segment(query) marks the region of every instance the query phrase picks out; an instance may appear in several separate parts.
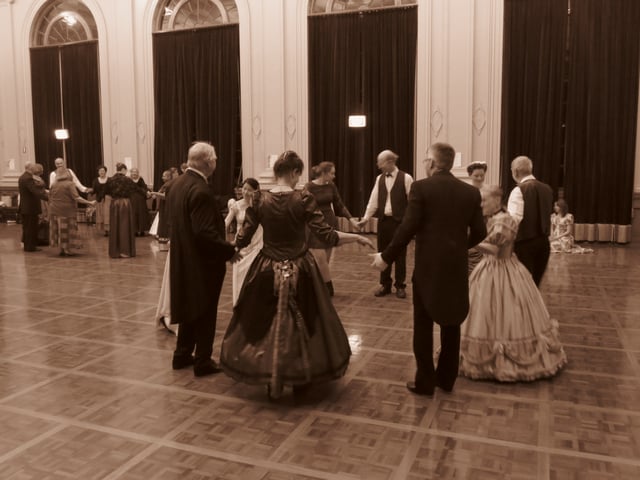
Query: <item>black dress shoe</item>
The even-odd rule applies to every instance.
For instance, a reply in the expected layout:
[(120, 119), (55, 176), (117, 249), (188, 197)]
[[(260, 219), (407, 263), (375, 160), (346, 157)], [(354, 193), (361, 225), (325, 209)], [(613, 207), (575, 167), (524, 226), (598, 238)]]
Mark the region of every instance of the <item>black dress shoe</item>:
[(391, 293), (391, 288), (389, 287), (381, 286), (374, 294), (374, 296), (378, 297), (382, 297), (387, 295)]
[(397, 288), (396, 291), (396, 297), (401, 299), (405, 299), (407, 295), (406, 294), (406, 290), (403, 288)]
[(453, 389), (453, 386), (450, 386), (444, 385), (439, 381), (436, 382), (437, 387), (447, 393), (451, 393)]
[(434, 392), (434, 388), (430, 389), (416, 386), (415, 382), (407, 382), (406, 384), (406, 388), (411, 392), (418, 395), (431, 396), (433, 396)]
[(43, 251), (41, 250), (43, 249), (35, 247), (37, 248), (31, 249), (24, 249), (25, 252), (36, 252)]
[(194, 365), (194, 374), (196, 377), (200, 377), (204, 376), (218, 373), (222, 371), (216, 363), (212, 359), (211, 361), (201, 364)]
[(175, 370), (182, 369), (190, 366), (194, 364), (194, 357), (190, 355), (190, 356), (183, 357), (179, 356), (174, 356), (172, 362), (172, 368)]

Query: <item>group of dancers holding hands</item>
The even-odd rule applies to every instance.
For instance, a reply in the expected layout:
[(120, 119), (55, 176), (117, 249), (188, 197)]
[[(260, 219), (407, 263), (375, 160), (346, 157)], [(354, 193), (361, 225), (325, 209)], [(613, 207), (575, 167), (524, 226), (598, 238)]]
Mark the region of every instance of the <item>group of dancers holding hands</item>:
[[(532, 160), (520, 156), (512, 162), (512, 173), (519, 185), (511, 192), (508, 210), (503, 207), (501, 189), (492, 186), (470, 185), (451, 174), (455, 152), (449, 144), (432, 144), (424, 162), (426, 178), (416, 181), (396, 167), (397, 155), (386, 149), (376, 160), (380, 171), (364, 216), (355, 219), (341, 200), (334, 182), (336, 165), (325, 161), (315, 167), (315, 177), (302, 189), (296, 189), (305, 164), (294, 151), (283, 152), (274, 165), (275, 187), (263, 192), (255, 179), (244, 179), (241, 199), (229, 203), (229, 213), (223, 221), (207, 179), (216, 168), (215, 148), (200, 141), (189, 149), (186, 173), (172, 181), (165, 198), (171, 243), (157, 316), (171, 329), (179, 324), (173, 369), (193, 366), (196, 377), (223, 371), (240, 382), (267, 386), (270, 397), (279, 397), (286, 385), (298, 392), (316, 383), (339, 378), (346, 372), (351, 354), (348, 339), (331, 298), (336, 293), (329, 267), (333, 247), (352, 242), (375, 249), (368, 236), (338, 231), (337, 215), (347, 218), (355, 231), (373, 216), (378, 217), (378, 254), (372, 254), (372, 266), (381, 271), (378, 298), (391, 293), (391, 266), (395, 264), (396, 297), (405, 299), (404, 264), (407, 243), (415, 239), (415, 262), (412, 281), (414, 320), (413, 348), (417, 366), (414, 379), (406, 385), (413, 394), (432, 395), (437, 387), (450, 393), (459, 373), (472, 378), (505, 381), (527, 381), (554, 375), (568, 361), (558, 337), (558, 323), (551, 319), (538, 289), (549, 255), (550, 222), (544, 222), (545, 211), (553, 208), (551, 188), (532, 177)], [(233, 264), (233, 314), (222, 343), (219, 365), (211, 358), (218, 300), (228, 261)], [(434, 365), (433, 323), (440, 326), (440, 350)], [(237, 225), (235, 238), (229, 243), (226, 233), (233, 222)]]

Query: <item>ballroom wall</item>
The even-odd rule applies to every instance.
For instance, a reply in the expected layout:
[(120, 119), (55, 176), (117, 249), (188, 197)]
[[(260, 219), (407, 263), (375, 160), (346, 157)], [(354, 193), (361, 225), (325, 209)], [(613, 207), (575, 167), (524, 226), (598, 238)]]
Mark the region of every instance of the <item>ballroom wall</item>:
[[(450, 141), (462, 155), (454, 173), (466, 177), (465, 165), (476, 159), (489, 163), (488, 182), (498, 183), (499, 159), (503, 1), (499, 0), (419, 0), (416, 99), (416, 178), (423, 178), (422, 156), (429, 144), (436, 141)], [(268, 168), (268, 156), (288, 149), (296, 150), (306, 159), (308, 150), (307, 107), (307, 2), (303, 0), (237, 0), (240, 23), (243, 170), (245, 176), (257, 176), (267, 185), (272, 177)], [(144, 178), (153, 178), (153, 97), (151, 25), (157, 0), (83, 0), (96, 19), (99, 35), (104, 162), (110, 167), (123, 160), (139, 167)], [(0, 0), (0, 64), (9, 68), (0, 68), (0, 187), (15, 185), (25, 163), (34, 160), (33, 123), (30, 92), (29, 35), (33, 20), (45, 0)], [(635, 192), (640, 193), (640, 140), (636, 149)]]

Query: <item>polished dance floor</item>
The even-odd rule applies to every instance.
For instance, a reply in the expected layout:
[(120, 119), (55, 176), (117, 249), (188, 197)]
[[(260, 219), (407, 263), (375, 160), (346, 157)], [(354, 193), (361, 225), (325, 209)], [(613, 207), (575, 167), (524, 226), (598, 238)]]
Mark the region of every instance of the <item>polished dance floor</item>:
[[(556, 378), (530, 383), (504, 384), (459, 379), (453, 394), (438, 393), (432, 398), (413, 396), (403, 386), (414, 374), (414, 361), (411, 351), (411, 299), (374, 298), (378, 280), (365, 251), (351, 245), (337, 249), (333, 262), (335, 302), (350, 338), (354, 357), (344, 379), (294, 398), (288, 390), (278, 402), (269, 402), (264, 389), (236, 383), (223, 374), (196, 379), (191, 370), (171, 371), (171, 357), (176, 339), (153, 325), (165, 256), (149, 237), (137, 239), (137, 258), (109, 260), (106, 239), (85, 224), (80, 226), (85, 245), (82, 255), (63, 259), (52, 249), (24, 254), (19, 245), (21, 226), (0, 224), (0, 479), (238, 479), (369, 479), (532, 479), (619, 480), (640, 478), (640, 242), (629, 246), (595, 245), (594, 255), (553, 255), (541, 289), (552, 314), (559, 321), (569, 364)], [(221, 337), (231, 315), (231, 287), (229, 274), (221, 298), (214, 356), (218, 356)]]

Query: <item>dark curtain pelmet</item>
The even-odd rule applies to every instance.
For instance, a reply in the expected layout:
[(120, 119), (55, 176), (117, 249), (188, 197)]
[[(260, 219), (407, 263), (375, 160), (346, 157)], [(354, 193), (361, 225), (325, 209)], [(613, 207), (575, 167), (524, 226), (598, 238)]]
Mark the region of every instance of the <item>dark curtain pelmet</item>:
[[(363, 213), (377, 172), (375, 162), (377, 154), (384, 149), (391, 149), (400, 155), (399, 168), (413, 175), (414, 153), (414, 116), (417, 25), (417, 7), (359, 13), (309, 17), (309, 132), (310, 142), (310, 164), (314, 165), (326, 160), (336, 164), (336, 184), (345, 203), (355, 215)], [(349, 128), (347, 122), (349, 114), (367, 114), (367, 126), (363, 128)]]
[(49, 174), (54, 165), (54, 159), (63, 155), (62, 143), (54, 137), (54, 130), (61, 127), (61, 105), (59, 67), (59, 56), (57, 47), (33, 49), (30, 52), (31, 74), (32, 104), (35, 153), (35, 161), (42, 164), (44, 169), (43, 179), (47, 182)]
[(534, 163), (534, 175), (557, 192), (561, 180), (563, 155), (562, 140), (562, 99), (567, 23), (567, 0), (506, 0), (504, 6), (504, 23), (501, 140), (501, 185), (507, 195), (515, 185), (511, 175), (510, 164), (515, 157), (522, 155), (530, 157)]
[(242, 163), (241, 154), (238, 148), (240, 141), (240, 127), (239, 30), (237, 25), (221, 27), (153, 34), (155, 110), (154, 171), (154, 185), (161, 185), (162, 172), (171, 167), (176, 167), (187, 160), (187, 152), (192, 142), (199, 140), (207, 141), (215, 146), (218, 158), (217, 168), (213, 178), (213, 185), (220, 194), (231, 195), (234, 185), (234, 170)]
[(636, 0), (572, 0), (569, 84), (567, 108), (566, 161), (565, 197), (577, 223), (597, 223), (627, 225), (631, 223), (638, 99), (640, 27), (640, 2)]

